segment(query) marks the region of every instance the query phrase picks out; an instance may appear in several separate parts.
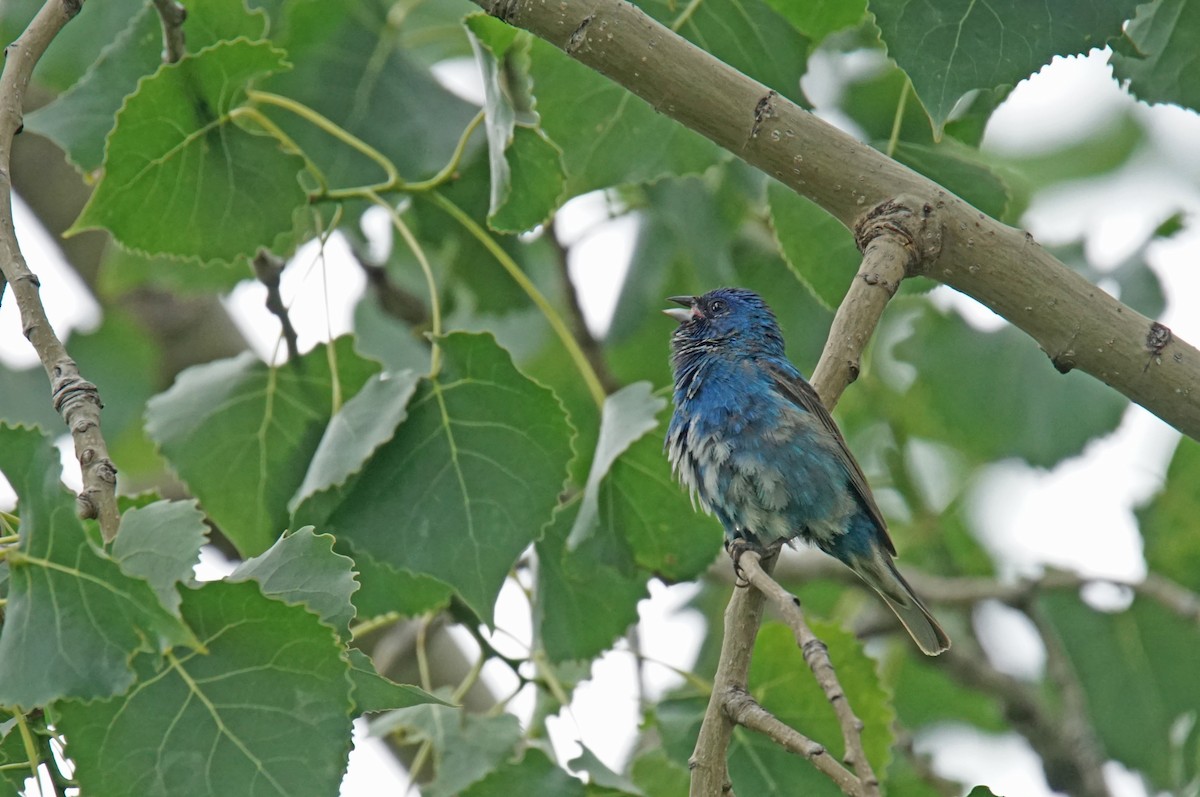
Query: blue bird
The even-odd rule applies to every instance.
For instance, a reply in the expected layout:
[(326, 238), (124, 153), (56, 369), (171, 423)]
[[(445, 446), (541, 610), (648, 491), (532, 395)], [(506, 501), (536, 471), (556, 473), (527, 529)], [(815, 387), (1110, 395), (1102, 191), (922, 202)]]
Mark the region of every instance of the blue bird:
[(845, 564), (883, 597), (923, 652), (933, 656), (949, 648), (951, 641), (896, 568), (892, 559), (896, 552), (870, 488), (836, 424), (809, 383), (785, 355), (783, 338), (772, 311), (759, 295), (743, 288), (721, 288), (697, 297), (670, 297), (684, 308), (663, 311), (680, 322), (671, 339), (674, 376), (674, 410), (664, 444), (677, 479), (723, 524), (728, 544), (771, 550), (799, 537)]

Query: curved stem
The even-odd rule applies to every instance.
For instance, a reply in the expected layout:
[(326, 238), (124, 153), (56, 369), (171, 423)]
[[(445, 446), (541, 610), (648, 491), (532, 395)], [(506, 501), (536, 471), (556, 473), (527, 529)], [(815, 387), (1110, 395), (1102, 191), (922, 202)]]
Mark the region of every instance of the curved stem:
[[(402, 182), (397, 170), (392, 161), (370, 145), (321, 114), (304, 104), (280, 95), (251, 89), (247, 91), (248, 99), (284, 109), (304, 119), (330, 135), (364, 155), (382, 168), (387, 176), (385, 181), (364, 190), (388, 190)], [(359, 192), (365, 189), (354, 189)]]
[(245, 117), (252, 120), (266, 132), (277, 139), (282, 145), (298, 154), (305, 162), (306, 168), (313, 176), (323, 192), (327, 187), (327, 179), (321, 169), (311, 160), (303, 149), (284, 131), (275, 123), (257, 109), (249, 106), (241, 106), (230, 111), (229, 116), (231, 120), (241, 117)]
[(388, 211), (393, 225), (417, 259), (424, 275), (429, 294), (431, 315), (431, 334), (433, 338), (430, 371), (430, 376), (436, 376), (440, 368), (440, 350), (437, 340), (442, 334), (441, 312), (436, 283), (431, 266), (421, 246), (394, 206), (384, 200), (373, 190), (366, 190), (361, 193), (374, 203)]
[(886, 149), (886, 153), (889, 157), (893, 157), (899, 138), (908, 97), (911, 87), (911, 82), (906, 78), (899, 98), (888, 143)]
[(467, 143), (471, 136), (485, 117), (484, 111), (480, 110), (468, 124), (464, 130), (449, 161), (437, 174), (427, 180), (410, 183), (400, 183), (394, 189), (412, 193), (429, 191), (448, 181), (458, 169), (465, 151)]
[(606, 394), (598, 376), (562, 317), (512, 258), (484, 229), (459, 207), (434, 190), (426, 194), (432, 202), (457, 221), (489, 251), (539, 309), (563, 345), (582, 376), (597, 406), (602, 408)]

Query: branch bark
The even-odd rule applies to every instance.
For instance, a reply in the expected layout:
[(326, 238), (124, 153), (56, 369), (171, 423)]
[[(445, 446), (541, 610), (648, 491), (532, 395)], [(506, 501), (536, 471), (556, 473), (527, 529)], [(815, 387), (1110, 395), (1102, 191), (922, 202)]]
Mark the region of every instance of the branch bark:
[(879, 797), (879, 782), (866, 756), (862, 741), (863, 724), (854, 713), (848, 698), (840, 684), (826, 646), (811, 630), (801, 610), (799, 600), (785, 590), (761, 568), (757, 554), (748, 551), (739, 561), (746, 580), (774, 604), (793, 634), (806, 662), (835, 712), (842, 730), (845, 753), (844, 762), (853, 768), (856, 777), (851, 790), (839, 783), (845, 793), (867, 797)]
[(83, 490), (77, 498), (81, 517), (98, 519), (104, 538), (109, 541), (115, 536), (119, 519), (115, 494), (116, 470), (109, 456), (100, 425), (101, 401), (97, 387), (82, 376), (48, 321), (39, 293), (39, 281), (26, 262), (16, 238), (12, 212), (11, 162), (13, 139), (22, 130), (25, 95), (33, 68), (57, 33), (79, 12), (83, 0), (48, 0), (16, 41), (7, 48), (3, 71), (0, 75), (0, 270), (11, 287), (20, 312), (24, 334), (33, 346), (50, 379), (53, 403), (71, 432), (82, 472)]
[(1200, 438), (1200, 351), (1091, 284), (1041, 248), (1029, 234), (992, 219), (942, 187), (840, 131), (683, 39), (625, 0), (473, 0), (485, 11), (544, 39), (643, 98), (655, 108), (705, 136), (817, 203), (853, 230), (864, 212), (903, 194), (917, 199), (910, 212), (928, 215), (928, 231), (941, 237), (938, 256), (922, 263), (920, 273), (970, 295), (1033, 337), (1061, 373), (1078, 368), (1105, 382), (1193, 438)]

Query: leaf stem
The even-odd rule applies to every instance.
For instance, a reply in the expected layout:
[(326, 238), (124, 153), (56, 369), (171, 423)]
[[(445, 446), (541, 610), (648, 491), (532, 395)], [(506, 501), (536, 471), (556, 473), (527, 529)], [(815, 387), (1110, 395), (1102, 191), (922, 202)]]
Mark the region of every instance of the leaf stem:
[(397, 611), (389, 611), (389, 612), (370, 618), (350, 627), (350, 636), (351, 640), (356, 640), (363, 636), (376, 630), (387, 626), (401, 619), (403, 615)]
[(402, 183), (396, 186), (395, 190), (414, 193), (429, 191), (448, 181), (458, 169), (465, 151), (469, 138), (486, 116), (481, 109), (477, 114), (468, 124), (464, 130), (449, 161), (437, 174), (427, 180), (410, 183)]
[(457, 221), (489, 251), (539, 309), (567, 351), (583, 378), (593, 399), (598, 407), (602, 407), (607, 395), (598, 376), (562, 317), (513, 259), (496, 241), (492, 236), (459, 207), (436, 191), (431, 191), (426, 194), (432, 202)]
[(432, 348), (430, 370), (430, 377), (436, 376), (440, 369), (440, 348), (437, 340), (442, 334), (442, 324), (440, 302), (432, 268), (421, 246), (394, 206), (380, 197), (378, 193), (371, 189), (362, 191), (362, 195), (368, 198), (374, 203), (388, 212), (394, 226), (418, 261), (424, 275), (430, 299)]
[(0, 538), (0, 545), (6, 545), (15, 543), (19, 541), (19, 534), (13, 534), (1, 537)]
[(891, 131), (886, 150), (887, 157), (894, 157), (894, 153), (898, 143), (904, 115), (911, 86), (910, 80), (906, 78), (899, 97)]
[(24, 714), (19, 711), (14, 711), (14, 715), (28, 760), (28, 765), (35, 783), (39, 782), (39, 774), (38, 770), (40, 763), (37, 746), (30, 730)]
[[(384, 181), (365, 190), (388, 190), (400, 183), (401, 179), (392, 161), (370, 145), (313, 109), (290, 98), (268, 92), (251, 89), (246, 92), (248, 99), (284, 109), (304, 119), (318, 128), (364, 155), (382, 168), (388, 178)], [(354, 194), (360, 194), (363, 189), (354, 189)]]

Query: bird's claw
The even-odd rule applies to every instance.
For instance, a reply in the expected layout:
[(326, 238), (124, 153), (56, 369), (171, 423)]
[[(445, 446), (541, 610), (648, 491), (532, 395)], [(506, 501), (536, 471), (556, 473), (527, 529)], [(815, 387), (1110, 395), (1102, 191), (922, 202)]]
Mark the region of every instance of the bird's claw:
[(751, 551), (757, 554), (761, 561), (774, 553), (753, 540), (740, 536), (731, 540), (726, 539), (725, 548), (732, 561), (735, 577), (735, 587), (744, 588), (749, 586), (750, 582), (745, 576), (740, 564), (741, 557), (747, 552)]

